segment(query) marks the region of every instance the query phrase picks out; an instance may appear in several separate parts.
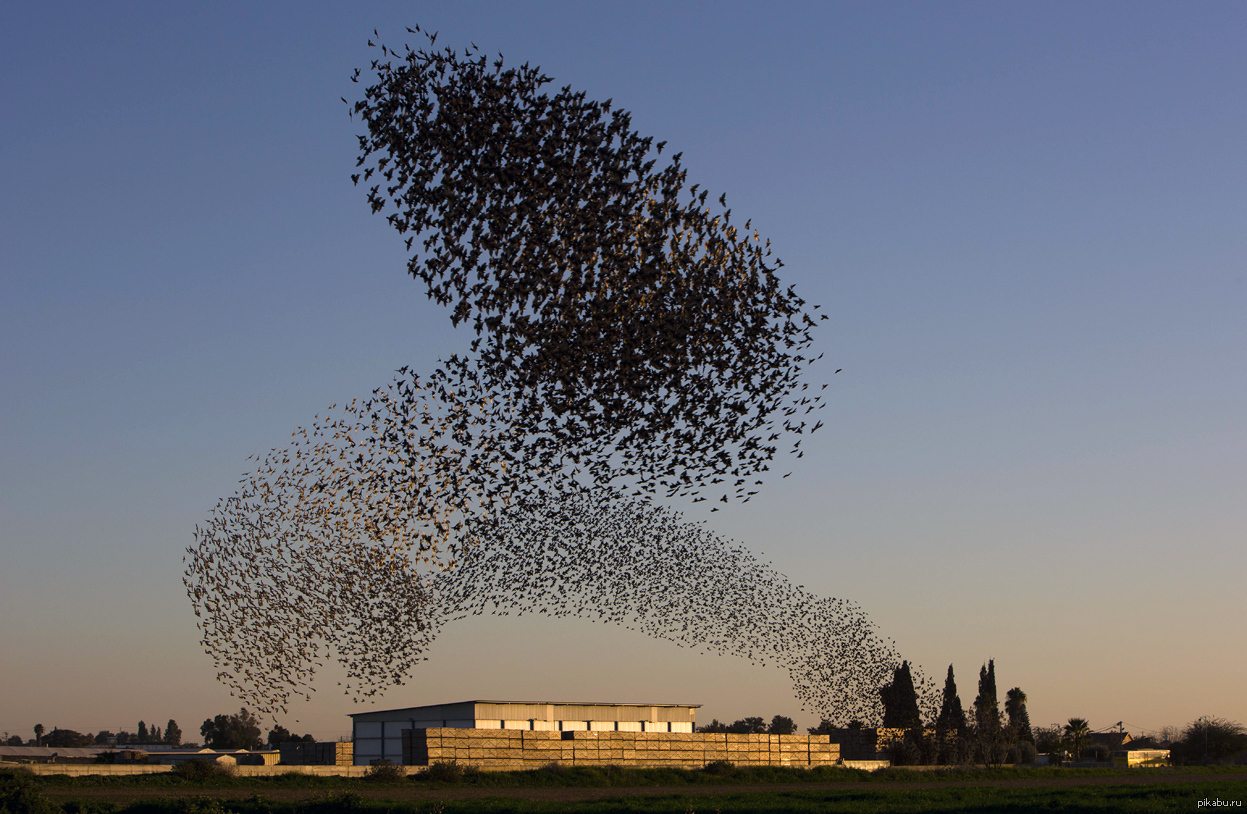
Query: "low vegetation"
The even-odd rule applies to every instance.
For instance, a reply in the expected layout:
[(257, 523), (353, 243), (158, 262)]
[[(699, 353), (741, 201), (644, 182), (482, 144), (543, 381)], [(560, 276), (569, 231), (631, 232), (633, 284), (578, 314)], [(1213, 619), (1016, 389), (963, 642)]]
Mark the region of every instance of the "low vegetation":
[(257, 795), (237, 799), (191, 797), (112, 802), (97, 800), (51, 802), (27, 785), (16, 809), (0, 807), (0, 811), (39, 814), (326, 814), (345, 812), (400, 814), (463, 814), (470, 812), (521, 814), (566, 814), (570, 812), (692, 814), (699, 812), (842, 812), (846, 814), (883, 811), (916, 814), (955, 812), (1028, 814), (1032, 812), (1171, 812), (1195, 810), (1197, 801), (1206, 799), (1243, 800), (1247, 793), (1247, 782), (1211, 780), (1203, 783), (1107, 786), (1099, 785), (1074, 788), (937, 786), (918, 790), (884, 785), (871, 789), (761, 790), (728, 794), (708, 792), (624, 796), (560, 801), (507, 798), (503, 795), (465, 799), (394, 800), (348, 792), (291, 799), (275, 799)]
[(193, 783), (202, 783), (206, 781), (219, 780), (233, 778), (236, 774), (235, 767), (228, 765), (224, 765), (215, 761), (205, 759), (201, 760), (196, 759), (183, 762), (172, 767), (170, 773), (181, 780)]
[[(839, 767), (800, 768), (773, 766), (737, 766), (723, 760), (703, 769), (637, 768), (608, 765), (592, 767), (552, 764), (539, 769), (509, 772), (483, 772), (460, 764), (446, 763), (393, 780), (394, 784), (436, 789), (463, 786), (485, 788), (570, 788), (740, 786), (915, 782), (932, 783), (1056, 780), (1085, 777), (1090, 778), (1156, 776), (1165, 774), (1202, 775), (1242, 774), (1247, 770), (1239, 766), (1221, 766), (1143, 769), (1107, 768), (1009, 767), (991, 770), (972, 766), (943, 768), (918, 772), (903, 768), (868, 770)], [(231, 790), (264, 794), (269, 790), (307, 789), (325, 792), (350, 790), (377, 785), (367, 777), (347, 777), (289, 773), (265, 776), (218, 774), (192, 780), (170, 773), (105, 776), (32, 775), (21, 772), (37, 786), (62, 789), (197, 789)]]
[(369, 767), (364, 777), (367, 782), (385, 784), (392, 784), (404, 782), (408, 778), (404, 768), (389, 761), (381, 761)]

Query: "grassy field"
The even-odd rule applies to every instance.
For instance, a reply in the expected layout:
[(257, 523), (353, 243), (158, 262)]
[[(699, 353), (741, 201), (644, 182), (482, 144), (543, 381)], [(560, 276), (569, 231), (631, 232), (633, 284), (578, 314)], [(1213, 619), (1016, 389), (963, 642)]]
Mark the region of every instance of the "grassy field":
[(877, 812), (1166, 812), (1202, 810), (1200, 801), (1222, 801), (1208, 810), (1226, 810), (1226, 802), (1247, 806), (1247, 775), (1240, 766), (1223, 769), (1186, 769), (1135, 771), (1035, 769), (859, 772), (848, 770), (742, 770), (725, 776), (696, 771), (575, 769), (469, 774), (457, 782), (410, 780), (392, 782), (290, 775), (264, 778), (224, 778), (190, 781), (171, 775), (108, 777), (25, 776), (0, 773), (0, 814), (328, 814), (334, 812), (409, 814), (476, 812), (622, 812)]
[(115, 787), (119, 788), (178, 787), (247, 789), (263, 794), (265, 789), (295, 788), (329, 790), (348, 790), (392, 784), (429, 788), (472, 787), (486, 789), (581, 787), (588, 788), (854, 783), (954, 783), (1011, 781), (1066, 781), (1079, 778), (1129, 778), (1204, 775), (1211, 780), (1221, 775), (1243, 774), (1247, 769), (1239, 766), (1132, 769), (1051, 768), (1047, 767), (987, 769), (971, 767), (952, 767), (925, 771), (897, 768), (869, 771), (837, 767), (822, 767), (811, 769), (780, 767), (717, 767), (709, 769), (652, 769), (615, 767), (574, 767), (553, 765), (539, 770), (508, 772), (484, 772), (468, 769), (450, 773), (433, 771), (396, 780), (307, 775), (295, 773), (260, 777), (221, 776), (188, 780), (171, 773), (110, 776), (89, 776), (44, 775), (35, 779), (40, 785), (51, 787)]

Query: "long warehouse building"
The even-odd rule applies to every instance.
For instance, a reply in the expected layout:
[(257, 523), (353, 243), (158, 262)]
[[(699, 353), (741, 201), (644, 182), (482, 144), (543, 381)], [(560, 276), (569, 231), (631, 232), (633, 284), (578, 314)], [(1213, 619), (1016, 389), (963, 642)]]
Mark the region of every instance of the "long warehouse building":
[(638, 732), (693, 733), (695, 726), (697, 704), (645, 704), (534, 702), (475, 700), (454, 703), (429, 705), (351, 714), (353, 729), (354, 764), (366, 766), (378, 760), (402, 763), (404, 730), (444, 729), (517, 730), (553, 732)]

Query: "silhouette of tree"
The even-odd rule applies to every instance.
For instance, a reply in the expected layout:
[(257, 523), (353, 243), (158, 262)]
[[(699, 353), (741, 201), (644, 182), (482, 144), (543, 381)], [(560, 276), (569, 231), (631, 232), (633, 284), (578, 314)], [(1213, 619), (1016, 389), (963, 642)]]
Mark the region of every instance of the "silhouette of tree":
[(895, 668), (892, 682), (880, 688), (880, 694), (883, 707), (883, 727), (910, 729), (922, 727), (916, 691), (908, 663), (904, 660), (899, 668)]
[(818, 726), (807, 728), (807, 733), (812, 735), (821, 734), (831, 734), (834, 730), (838, 728), (834, 722), (826, 718), (822, 718)]
[(138, 722), (137, 737), (139, 743), (149, 743), (152, 738), (144, 721), (141, 720)]
[(43, 745), (50, 747), (65, 748), (81, 748), (93, 745), (93, 738), (89, 735), (85, 735), (73, 730), (54, 728), (43, 740)]
[(280, 725), (275, 725), (268, 733), (266, 740), (270, 749), (275, 749), (283, 743), (296, 739), (286, 728)]
[(697, 727), (695, 731), (709, 733), (727, 733), (727, 725), (717, 720), (717, 718), (712, 720), (708, 723)]
[(1205, 716), (1187, 725), (1180, 740), (1172, 745), (1172, 756), (1182, 764), (1201, 763), (1216, 763), (1224, 761), (1247, 749), (1247, 732), (1242, 725), (1236, 722), (1217, 717)]
[(967, 719), (956, 686), (953, 667), (950, 663), (948, 670), (942, 696), (940, 711), (936, 723), (937, 758), (939, 762), (951, 764), (960, 764), (968, 759)]
[(768, 734), (788, 735), (796, 732), (796, 725), (792, 718), (780, 715), (775, 715), (772, 720), (767, 730)]
[(979, 690), (974, 703), (975, 715), (975, 743), (979, 759), (986, 766), (999, 766), (1005, 761), (1007, 750), (1006, 738), (1003, 729), (998, 699), (994, 666), (994, 660), (990, 660), (987, 664), (981, 667), (979, 679)]
[(177, 747), (181, 744), (182, 732), (174, 719), (169, 719), (165, 728), (164, 738), (164, 742)]
[(978, 691), (974, 704), (975, 714), (975, 724), (978, 729), (993, 732), (1001, 727), (1001, 718), (999, 709), (994, 666), (994, 660), (989, 660), (988, 664), (982, 667), (980, 673)]
[(201, 734), (205, 740), (206, 747), (217, 749), (258, 749), (262, 744), (259, 721), (243, 707), (237, 715), (218, 715), (214, 718), (205, 720), (201, 728)]
[(967, 724), (966, 716), (959, 697), (955, 681), (953, 665), (949, 664), (948, 670), (942, 696), (941, 706), (936, 725), (937, 735), (942, 736), (948, 734), (959, 736), (964, 736)]
[(1005, 708), (1010, 739), (1016, 742), (1025, 742), (1034, 743), (1035, 739), (1032, 730), (1027, 709), (1027, 695), (1018, 687), (1008, 690)]
[(748, 717), (736, 721), (727, 727), (726, 732), (740, 734), (763, 734), (767, 732), (767, 725), (762, 717)]
[(44, 726), (41, 724), (36, 724), (33, 729), (36, 736), (36, 746), (41, 745), (42, 737), (45, 730)]
[(1087, 719), (1077, 718), (1070, 718), (1064, 729), (1064, 743), (1076, 759), (1081, 758), (1083, 750), (1090, 741), (1091, 732)]
[(1063, 733), (1061, 725), (1057, 724), (1046, 726), (1034, 727), (1038, 752), (1052, 755), (1060, 753), (1063, 747)]

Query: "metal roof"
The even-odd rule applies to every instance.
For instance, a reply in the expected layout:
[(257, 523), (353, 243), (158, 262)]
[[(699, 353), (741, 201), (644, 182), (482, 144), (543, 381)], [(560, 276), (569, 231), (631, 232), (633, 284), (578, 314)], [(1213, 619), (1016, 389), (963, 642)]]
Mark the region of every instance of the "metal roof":
[(94, 757), (105, 751), (117, 751), (117, 747), (93, 747), (79, 748), (57, 747), (0, 746), (0, 756), (11, 757), (53, 757), (51, 756), (86, 758)]
[(530, 705), (610, 707), (663, 708), (686, 708), (693, 709), (700, 708), (700, 704), (679, 703), (673, 704), (618, 702), (549, 701), (515, 700), (489, 700), (480, 699), (472, 700), (421, 705), (381, 710), (377, 709), (356, 713), (349, 713), (350, 717), (390, 712), (397, 712), (414, 709), (427, 709), (441, 707), (471, 705)]

